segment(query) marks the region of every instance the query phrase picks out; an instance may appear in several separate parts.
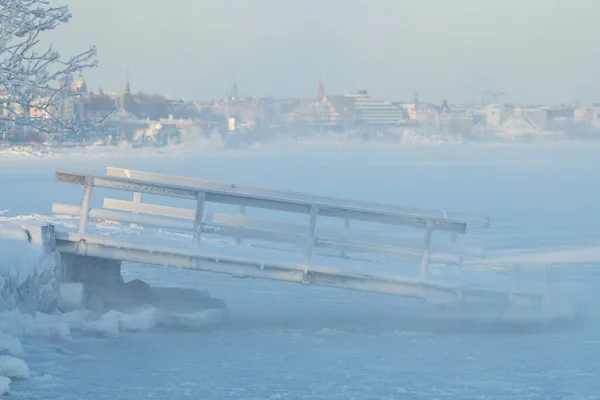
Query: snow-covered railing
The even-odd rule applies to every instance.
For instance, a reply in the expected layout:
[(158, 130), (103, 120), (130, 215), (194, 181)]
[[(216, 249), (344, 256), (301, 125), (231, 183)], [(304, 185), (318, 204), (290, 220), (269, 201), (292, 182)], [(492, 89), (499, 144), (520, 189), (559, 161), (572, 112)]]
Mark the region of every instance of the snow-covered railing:
[(386, 204), (345, 199), (327, 196), (320, 196), (298, 192), (267, 189), (199, 179), (129, 169), (106, 167), (107, 176), (137, 179), (154, 182), (175, 184), (205, 189), (229, 190), (234, 189), (237, 193), (253, 194), (276, 198), (289, 198), (300, 201), (341, 204), (349, 207), (375, 209), (390, 212), (395, 212), (426, 217), (454, 220), (466, 223), (467, 230), (483, 228), (489, 228), (490, 218), (481, 216), (438, 210), (430, 210)]
[(28, 230), (18, 226), (0, 226), (0, 239), (4, 239), (24, 241), (31, 243), (31, 236)]
[(57, 248), (61, 253), (157, 265), (172, 266), (188, 269), (230, 275), (236, 278), (253, 278), (266, 279), (319, 286), (326, 286), (338, 288), (421, 299), (433, 304), (445, 305), (488, 306), (500, 312), (513, 304), (532, 310), (539, 310), (545, 297), (536, 293), (505, 293), (496, 291), (462, 287), (449, 283), (430, 281), (397, 275), (367, 274), (345, 271), (339, 268), (299, 264), (233, 257), (210, 253), (196, 248), (153, 245), (121, 241), (105, 237), (85, 235), (72, 232), (57, 232)]
[(24, 226), (14, 225), (0, 225), (0, 239), (15, 240), (28, 242), (30, 244), (39, 245), (43, 246), (44, 250), (51, 252), (54, 250), (55, 242), (55, 227), (52, 225), (43, 224), (45, 225), (28, 225)]
[[(297, 193), (268, 190), (172, 176), (111, 168), (106, 171), (111, 176), (101, 176), (64, 172), (56, 172), (56, 181), (84, 185), (83, 201), (81, 206), (53, 204), (53, 213), (81, 217), (79, 235), (86, 235), (88, 220), (109, 221), (170, 229), (193, 233), (194, 242), (198, 244), (202, 235), (215, 235), (233, 238), (238, 245), (251, 241), (267, 242), (273, 244), (286, 245), (285, 250), (304, 252), (308, 266), (312, 264), (314, 253), (320, 252), (330, 256), (347, 258), (347, 252), (366, 253), (416, 259), (420, 260), (420, 277), (427, 280), (429, 263), (460, 264), (463, 256), (484, 256), (484, 250), (459, 246), (455, 241), (456, 235), (466, 232), (468, 228), (488, 226), (489, 221), (485, 218), (455, 214), (445, 215), (434, 211), (420, 210)], [(402, 242), (398, 237), (379, 232), (375, 233), (353, 229), (355, 222), (362, 222), (423, 229), (422, 245), (416, 246)], [(247, 207), (307, 215), (306, 224), (294, 223), (246, 217)], [(133, 192), (133, 201), (105, 198), (102, 209), (91, 207), (93, 187)], [(141, 202), (142, 194), (148, 194), (187, 199), (196, 201), (195, 210)], [(430, 247), (434, 231), (451, 233), (453, 240), (442, 252)], [(205, 211), (208, 203), (239, 206), (237, 214), (209, 213)], [(343, 221), (343, 228), (323, 226), (317, 223), (324, 217)]]
[[(53, 204), (53, 213), (80, 217), (79, 231), (60, 230), (56, 232), (56, 250), (63, 255), (168, 266), (226, 274), (239, 278), (257, 278), (347, 289), (422, 299), (431, 303), (495, 309), (503, 314), (514, 305), (526, 312), (547, 309), (552, 296), (534, 291), (524, 291), (516, 285), (519, 269), (514, 268), (509, 287), (467, 285), (454, 279), (429, 278), (430, 262), (462, 264), (462, 255), (482, 255), (476, 249), (458, 246), (457, 235), (475, 227), (488, 227), (488, 219), (458, 214), (449, 214), (295, 193), (259, 189), (198, 180), (110, 168), (107, 176), (65, 172), (56, 172), (57, 182), (84, 186), (82, 205)], [(88, 232), (89, 221), (132, 224), (191, 233), (194, 245), (142, 243), (122, 237), (114, 239)], [(338, 265), (313, 261), (315, 254), (362, 261), (383, 261), (380, 256), (370, 260), (350, 257), (347, 253), (366, 253), (397, 258), (414, 258), (420, 261), (420, 274), (360, 272), (349, 262)], [(292, 262), (286, 257), (273, 257), (273, 253), (259, 255), (256, 251), (233, 253), (231, 247), (220, 249), (200, 244), (214, 240), (214, 236), (227, 237), (232, 244), (259, 247), (260, 243), (267, 242), (263, 248), (303, 252), (307, 260)], [(95, 189), (128, 192), (133, 201), (103, 197), (103, 208), (93, 208), (99, 201), (92, 201)], [(431, 240), (435, 233), (436, 240), (446, 237), (449, 246), (442, 250)], [(420, 243), (409, 242), (416, 232)], [(186, 209), (181, 199), (192, 201)]]

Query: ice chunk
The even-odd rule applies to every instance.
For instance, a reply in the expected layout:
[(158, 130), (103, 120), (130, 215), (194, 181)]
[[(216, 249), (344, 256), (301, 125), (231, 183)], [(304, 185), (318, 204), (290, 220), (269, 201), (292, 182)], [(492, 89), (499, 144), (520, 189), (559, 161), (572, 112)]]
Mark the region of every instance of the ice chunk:
[(0, 356), (0, 376), (2, 376), (13, 379), (25, 379), (29, 377), (29, 368), (23, 360), (14, 357), (6, 356)]
[(156, 309), (151, 307), (129, 314), (116, 311), (111, 311), (103, 315), (100, 319), (113, 319), (117, 321), (121, 332), (131, 332), (148, 331), (156, 327)]
[(26, 335), (43, 336), (55, 338), (67, 339), (71, 337), (70, 326), (69, 321), (65, 322), (61, 320), (62, 315), (58, 314), (49, 314), (39, 313), (33, 314), (24, 313), (18, 310), (12, 310), (0, 314), (0, 330), (14, 336), (21, 337)]
[(60, 286), (60, 292), (58, 306), (60, 310), (64, 312), (76, 310), (80, 309), (84, 307), (85, 299), (86, 295), (83, 283), (77, 283), (72, 282), (68, 283), (62, 283)]
[(113, 335), (119, 334), (119, 321), (115, 318), (111, 318), (103, 316), (99, 319), (86, 324), (83, 328), (83, 332), (90, 334)]
[(13, 355), (20, 355), (23, 351), (23, 347), (21, 341), (17, 338), (7, 335), (0, 333), (0, 355), (4, 354)]
[(162, 309), (158, 309), (156, 314), (157, 316), (157, 325), (162, 327), (173, 328), (198, 329), (211, 325), (222, 323), (227, 318), (228, 314), (227, 310), (207, 310), (194, 313), (182, 313), (174, 312)]
[(4, 396), (8, 394), (9, 393), (11, 380), (8, 378), (0, 376), (0, 396)]

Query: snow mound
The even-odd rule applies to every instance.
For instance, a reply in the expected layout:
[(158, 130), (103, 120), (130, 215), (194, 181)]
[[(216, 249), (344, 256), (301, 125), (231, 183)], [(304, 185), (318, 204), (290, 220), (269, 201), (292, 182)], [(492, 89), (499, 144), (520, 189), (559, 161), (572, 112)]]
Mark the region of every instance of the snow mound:
[(100, 333), (113, 334), (117, 334), (121, 332), (144, 332), (152, 330), (156, 327), (156, 310), (152, 308), (148, 308), (130, 313), (126, 313), (112, 310), (101, 316), (99, 320), (94, 322), (89, 325), (88, 331), (95, 331)]
[(46, 255), (38, 248), (34, 248), (23, 242), (11, 240), (0, 240), (0, 312), (18, 308), (28, 313), (32, 313), (38, 310), (48, 312), (54, 309), (58, 300), (59, 281), (58, 276), (59, 265), (54, 255)]
[(182, 313), (164, 310), (159, 309), (157, 315), (157, 326), (160, 327), (170, 329), (200, 329), (216, 325), (224, 321), (228, 315), (228, 311), (225, 309), (216, 309), (201, 311), (194, 313)]
[(0, 332), (0, 355), (18, 355), (23, 353), (23, 346), (20, 340), (17, 338), (4, 334)]
[(209, 310), (196, 313), (179, 313), (149, 306), (143, 308), (127, 311), (110, 311), (102, 315), (98, 319), (85, 322), (79, 325), (75, 324), (73, 328), (81, 330), (83, 334), (116, 335), (122, 333), (149, 332), (158, 328), (169, 329), (198, 329), (213, 325), (220, 322), (225, 318), (226, 312), (223, 310)]
[(69, 322), (61, 319), (62, 315), (58, 314), (51, 314), (37, 313), (31, 314), (25, 313), (19, 310), (12, 310), (6, 312), (0, 313), (0, 330), (13, 336), (19, 337), (28, 336), (38, 336), (62, 339), (69, 338), (71, 334)]
[(11, 379), (25, 379), (29, 378), (30, 373), (27, 364), (22, 360), (14, 357), (6, 356), (0, 356), (0, 376), (2, 376)]
[(10, 391), (10, 386), (11, 380), (8, 378), (0, 376), (0, 396), (8, 395), (9, 391)]
[[(118, 311), (113, 310), (102, 313), (95, 312), (90, 310), (80, 310), (64, 313), (46, 314), (42, 313), (28, 314), (16, 310), (0, 313), (0, 330), (13, 336), (19, 337), (28, 336), (44, 337), (63, 340), (71, 340), (75, 334), (86, 336), (108, 336), (126, 333), (149, 332), (159, 328), (171, 330), (184, 329), (199, 329), (215, 325), (223, 321), (227, 315), (227, 310), (207, 310), (194, 313), (179, 313), (151, 306), (147, 306), (133, 309)], [(17, 338), (2, 333), (0, 337), (0, 354), (5, 353), (13, 355), (18, 355), (23, 351), (21, 343)]]

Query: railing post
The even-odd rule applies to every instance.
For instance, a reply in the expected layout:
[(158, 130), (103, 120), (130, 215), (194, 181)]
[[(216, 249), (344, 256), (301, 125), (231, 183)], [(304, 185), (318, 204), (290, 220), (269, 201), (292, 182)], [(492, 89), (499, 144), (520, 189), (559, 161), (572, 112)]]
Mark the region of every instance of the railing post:
[[(240, 225), (243, 223), (243, 220), (245, 216), (245, 206), (241, 205), (239, 207), (239, 213), (238, 213)], [(236, 243), (237, 245), (241, 245), (242, 243), (242, 239), (239, 235), (237, 238), (236, 236)]]
[[(135, 205), (139, 205), (141, 202), (142, 197), (142, 193), (138, 192), (134, 192), (133, 199), (133, 203), (135, 203)], [(136, 214), (139, 212), (135, 211), (133, 212)]]
[(83, 198), (82, 204), (80, 212), (80, 221), (79, 234), (83, 236), (86, 232), (89, 216), (91, 205), (91, 201), (93, 186), (93, 178), (88, 176), (85, 179)]
[(197, 192), (197, 201), (195, 218), (194, 229), (194, 235), (193, 237), (194, 243), (199, 244), (201, 239), (204, 210), (206, 196), (206, 192)]
[[(135, 211), (135, 207), (139, 206), (141, 203), (142, 197), (142, 193), (138, 192), (134, 192), (133, 196), (134, 210), (133, 212), (132, 210), (132, 214), (139, 214), (139, 212), (137, 211)], [(130, 224), (131, 227), (137, 227), (137, 224)]]
[(420, 265), (420, 280), (427, 280), (429, 271), (430, 252), (430, 248), (433, 230), (433, 220), (427, 220), (425, 226), (426, 231), (424, 241), (424, 249)]
[(307, 260), (308, 264), (312, 264), (312, 261), (314, 249), (316, 234), (316, 223), (319, 210), (317, 206), (311, 206), (310, 220), (309, 225), (309, 229), (307, 241)]
[(56, 234), (54, 225), (48, 224), (50, 225), (45, 225), (41, 227), (42, 244), (45, 254), (49, 254), (53, 253), (56, 249)]

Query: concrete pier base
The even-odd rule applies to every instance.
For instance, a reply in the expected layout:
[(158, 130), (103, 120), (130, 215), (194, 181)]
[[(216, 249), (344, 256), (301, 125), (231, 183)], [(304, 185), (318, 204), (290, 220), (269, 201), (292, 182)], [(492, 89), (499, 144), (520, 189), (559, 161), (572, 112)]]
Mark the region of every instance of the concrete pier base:
[(85, 308), (93, 310), (124, 309), (146, 305), (185, 312), (195, 312), (208, 309), (222, 309), (227, 308), (222, 300), (210, 297), (208, 293), (196, 290), (173, 288), (154, 288), (142, 280), (137, 279), (125, 283), (121, 273), (121, 262), (96, 257), (62, 254), (62, 268), (63, 282), (61, 286), (61, 298), (59, 302), (61, 311), (69, 311), (79, 308)]
[(63, 254), (62, 258), (63, 272), (63, 282), (78, 282), (86, 284), (98, 285), (109, 289), (116, 290), (120, 285), (124, 283), (121, 273), (121, 262), (119, 261), (105, 259), (96, 257), (75, 255), (67, 254)]

